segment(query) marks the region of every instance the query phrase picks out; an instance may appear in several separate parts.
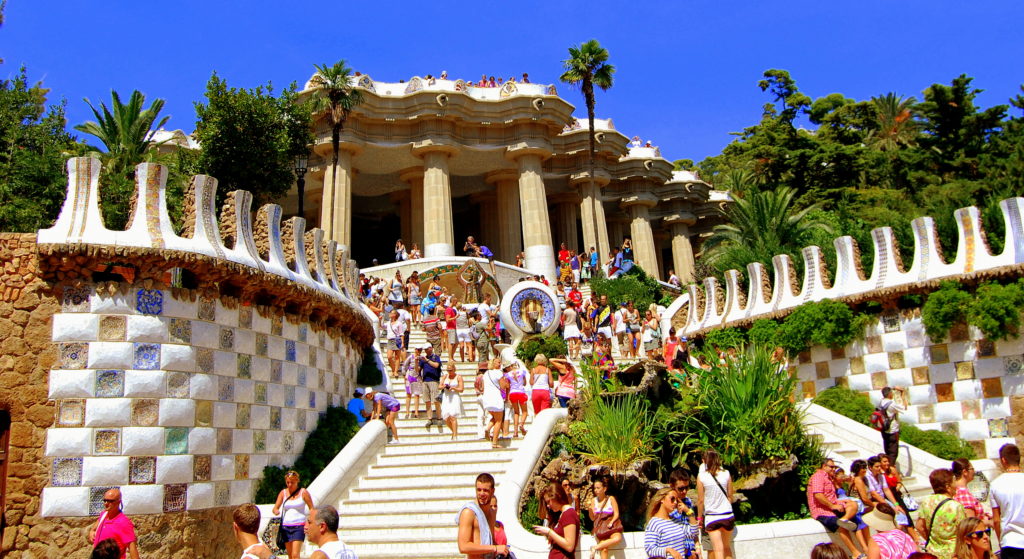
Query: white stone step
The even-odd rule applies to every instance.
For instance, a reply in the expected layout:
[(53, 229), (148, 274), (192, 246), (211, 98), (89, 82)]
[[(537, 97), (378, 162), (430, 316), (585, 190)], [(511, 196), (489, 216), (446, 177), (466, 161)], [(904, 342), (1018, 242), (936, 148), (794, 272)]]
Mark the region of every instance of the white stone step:
[(418, 525), (422, 526), (435, 525), (443, 526), (450, 525), (462, 504), (453, 507), (443, 508), (439, 507), (429, 508), (418, 506), (413, 510), (403, 509), (398, 512), (360, 513), (347, 513), (339, 510), (340, 520), (339, 525), (342, 530), (346, 529), (350, 526), (356, 529), (375, 526), (400, 525)]
[[(377, 499), (360, 497), (343, 501), (339, 510), (339, 514), (350, 516), (362, 514), (374, 514), (389, 510), (404, 511), (410, 510), (411, 501), (407, 499), (397, 499), (383, 498)], [(451, 495), (447, 498), (429, 497), (422, 496), (414, 500), (417, 510), (421, 507), (425, 510), (446, 510), (457, 511), (464, 503), (473, 498), (460, 495)]]
[(404, 503), (407, 508), (411, 503), (429, 499), (453, 499), (466, 500), (474, 497), (474, 487), (472, 482), (468, 484), (446, 485), (419, 488), (387, 489), (366, 488), (356, 487), (351, 489), (350, 494), (351, 499), (355, 501), (369, 500), (390, 501), (399, 501)]
[(440, 543), (457, 541), (457, 527), (455, 523), (456, 514), (453, 510), (450, 514), (445, 515), (444, 521), (429, 525), (416, 525), (388, 524), (372, 526), (358, 526), (346, 528), (344, 534), (347, 542), (373, 542), (374, 538), (378, 542), (394, 541), (399, 538), (408, 541), (427, 541), (431, 546)]
[(443, 462), (432, 462), (429, 458), (425, 461), (422, 455), (415, 455), (415, 460), (408, 460), (403, 464), (374, 465), (369, 468), (368, 475), (377, 477), (390, 476), (412, 476), (422, 474), (463, 474), (487, 472), (494, 473), (505, 472), (511, 455), (492, 458), (487, 455), (462, 462), (453, 463), (449, 457), (445, 457)]
[[(482, 466), (494, 462), (502, 462), (510, 460), (514, 454), (514, 449), (491, 449), (489, 443), (482, 441), (482, 445), (476, 450), (462, 450), (453, 452), (447, 448), (433, 453), (420, 452), (405, 454), (386, 453), (378, 457), (375, 467), (404, 467), (410, 465), (438, 462), (442, 462), (450, 465), (467, 464), (478, 464)], [(480, 471), (487, 471), (485, 468)]]
[(365, 544), (361, 542), (355, 545), (350, 545), (360, 559), (424, 558), (435, 559), (464, 559), (464, 555), (459, 554), (457, 543), (443, 544), (436, 542), (422, 542), (390, 541), (376, 544)]
[[(345, 541), (348, 545), (359, 544), (375, 544), (386, 543), (390, 546), (398, 547), (403, 545), (416, 544), (423, 546), (437, 547), (445, 547), (457, 550), (457, 528), (455, 524), (453, 513), (452, 524), (448, 530), (425, 531), (413, 534), (398, 533), (390, 534), (387, 538), (382, 540), (378, 535), (366, 532), (358, 532), (354, 534), (346, 534)], [(405, 557), (414, 557), (417, 555), (413, 554)], [(400, 550), (396, 549), (396, 554)]]
[(497, 452), (501, 450), (516, 448), (518, 440), (499, 439), (500, 449), (492, 449), (490, 441), (481, 439), (469, 439), (454, 441), (446, 440), (442, 441), (408, 444), (403, 443), (395, 444), (388, 444), (384, 451), (384, 456), (397, 455), (420, 455), (454, 453), (460, 453), (468, 451), (482, 451)]
[(465, 472), (466, 473), (456, 472), (424, 473), (413, 475), (365, 476), (359, 479), (357, 488), (362, 489), (398, 490), (407, 489), (426, 489), (437, 487), (454, 486), (459, 487), (464, 486), (474, 488), (475, 479), (481, 471)]

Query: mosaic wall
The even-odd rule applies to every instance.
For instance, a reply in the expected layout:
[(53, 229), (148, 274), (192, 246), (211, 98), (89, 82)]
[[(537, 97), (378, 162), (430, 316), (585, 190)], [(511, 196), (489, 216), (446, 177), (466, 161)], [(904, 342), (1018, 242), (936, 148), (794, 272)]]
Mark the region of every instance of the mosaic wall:
[(98, 514), (103, 492), (111, 486), (121, 486), (127, 514), (175, 512), (249, 503), (264, 466), (292, 464), (325, 407), (341, 405), (351, 393), (361, 355), (355, 343), (276, 316), (262, 316), (251, 307), (227, 308), (214, 299), (178, 300), (168, 290), (133, 289), (125, 293), (99, 294), (89, 285), (64, 288), (61, 311), (53, 316), (52, 338), (59, 352), (59, 361), (50, 372), (49, 397), (56, 402), (56, 422), (47, 432), (45, 452), (52, 474), (48, 488), (44, 488), (42, 511), (45, 516), (77, 516)]
[(886, 386), (906, 388), (908, 411), (901, 420), (924, 429), (935, 429), (950, 432), (970, 442), (980, 457), (995, 458), (1002, 443), (1015, 442), (1008, 432), (1008, 421), (1011, 416), (1011, 397), (1024, 396), (1024, 338), (995, 342), (985, 339), (976, 328), (961, 324), (953, 329), (942, 343), (933, 343), (926, 335), (918, 313), (883, 314), (877, 324), (869, 327), (865, 338), (835, 350), (818, 346), (800, 355), (797, 363), (791, 367), (798, 376), (803, 397), (813, 397), (821, 391), (838, 384), (868, 394), (874, 404), (881, 400), (881, 389)]

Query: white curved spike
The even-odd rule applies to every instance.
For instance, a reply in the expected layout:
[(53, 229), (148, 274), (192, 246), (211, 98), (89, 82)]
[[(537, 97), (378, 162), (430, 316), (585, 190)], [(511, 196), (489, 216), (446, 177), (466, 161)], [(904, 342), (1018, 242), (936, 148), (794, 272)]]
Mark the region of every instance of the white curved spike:
[(765, 272), (764, 266), (759, 262), (752, 262), (747, 265), (748, 277), (748, 288), (747, 305), (744, 314), (744, 318), (748, 318), (755, 315), (766, 313), (771, 311), (771, 299), (765, 300), (761, 289), (761, 285)]
[[(729, 270), (725, 272), (726, 286), (726, 298), (723, 316), (724, 323), (727, 323), (745, 318), (745, 309), (741, 304), (740, 299), (741, 290), (740, 285), (740, 273), (736, 270)], [(748, 298), (747, 308), (751, 305)]]
[(688, 284), (689, 299), (691, 303), (688, 308), (688, 314), (686, 322), (686, 331), (691, 332), (699, 329), (702, 315), (698, 313), (697, 302), (702, 301), (706, 302), (705, 298), (702, 298), (699, 292), (699, 286), (694, 283)]
[(316, 282), (311, 275), (309, 268), (305, 250), (305, 232), (306, 220), (301, 217), (292, 217), (293, 231), (293, 237), (292, 241), (296, 264), (294, 273), (300, 277), (304, 282), (311, 285)]
[(797, 306), (800, 302), (799, 295), (794, 293), (795, 287), (792, 283), (790, 272), (792, 268), (791, 260), (789, 256), (784, 254), (773, 257), (774, 279), (773, 285), (772, 310), (779, 310)]
[(323, 249), (323, 241), (324, 231), (318, 227), (312, 230), (313, 235), (314, 263), (315, 277), (316, 281), (326, 288), (330, 288), (329, 278), (324, 267), (324, 261), (325, 257)]
[(860, 293), (871, 289), (871, 282), (867, 279), (862, 279), (858, 272), (859, 262), (854, 239), (849, 236), (842, 236), (833, 241), (837, 257), (837, 269), (834, 281), (835, 297)]
[(101, 165), (99, 159), (92, 157), (76, 157), (68, 160), (66, 166), (68, 173), (68, 188), (59, 216), (52, 227), (38, 231), (37, 243), (86, 243), (109, 244), (113, 242), (113, 234), (105, 228), (99, 209), (99, 180)]
[(168, 235), (174, 236), (166, 205), (166, 191), (167, 167), (154, 163), (142, 163), (136, 166), (135, 181), (137, 197), (133, 219), (125, 231), (116, 233), (115, 243), (120, 246), (166, 248), (165, 239)]
[(999, 265), (1004, 266), (1024, 262), (1024, 224), (1022, 224), (1022, 215), (1024, 215), (1024, 198), (1016, 197), (1000, 201), (999, 205), (1003, 216), (1005, 229), (1004, 244), (1004, 249), (1000, 256)]
[(226, 251), (226, 255), (229, 260), (262, 270), (266, 270), (257, 250), (253, 234), (251, 215), (252, 194), (243, 190), (237, 190), (227, 194), (235, 200), (235, 231), (236, 237), (234, 248)]
[(225, 258), (225, 248), (219, 233), (219, 226), (216, 211), (216, 193), (218, 182), (215, 178), (205, 175), (195, 175), (192, 180), (194, 195), (195, 221), (192, 245), (197, 252), (220, 258)]
[(268, 260), (263, 262), (266, 270), (289, 279), (293, 279), (293, 273), (288, 269), (281, 240), (281, 229), (280, 224), (283, 211), (280, 205), (274, 204), (265, 204), (257, 214), (264, 217), (268, 240)]
[(336, 254), (339, 249), (339, 245), (336, 241), (332, 240), (328, 242), (327, 260), (328, 272), (328, 276), (330, 279), (330, 284), (332, 289), (340, 293), (342, 290), (336, 263)]
[(704, 315), (701, 321), (700, 328), (706, 328), (721, 324), (724, 313), (720, 314), (717, 311), (717, 279), (713, 277), (709, 277), (704, 280), (706, 298), (705, 303)]

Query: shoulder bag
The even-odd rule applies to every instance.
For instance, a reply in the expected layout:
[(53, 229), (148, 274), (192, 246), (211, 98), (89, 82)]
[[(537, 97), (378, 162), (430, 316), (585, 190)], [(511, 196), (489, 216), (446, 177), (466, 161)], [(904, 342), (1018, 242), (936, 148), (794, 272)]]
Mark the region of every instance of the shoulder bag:
[[(595, 520), (593, 532), (594, 536), (599, 540), (604, 540), (611, 537), (614, 533), (620, 533), (624, 531), (621, 521), (618, 517), (612, 522), (613, 513), (600, 513), (599, 517)], [(604, 509), (604, 505), (597, 507), (600, 509)], [(606, 497), (605, 504), (609, 501)]]
[(287, 541), (283, 523), (284, 507), (287, 501), (292, 499), (297, 494), (301, 493), (302, 489), (301, 486), (296, 492), (291, 494), (282, 502), (280, 518), (280, 525), (275, 539), (275, 543), (278, 549), (283, 552), (286, 552)]
[(927, 551), (931, 536), (934, 531), (934, 521), (937, 514), (943, 505), (952, 500), (951, 498), (946, 498), (937, 505), (931, 516), (928, 526), (928, 536), (924, 545), (923, 550)]

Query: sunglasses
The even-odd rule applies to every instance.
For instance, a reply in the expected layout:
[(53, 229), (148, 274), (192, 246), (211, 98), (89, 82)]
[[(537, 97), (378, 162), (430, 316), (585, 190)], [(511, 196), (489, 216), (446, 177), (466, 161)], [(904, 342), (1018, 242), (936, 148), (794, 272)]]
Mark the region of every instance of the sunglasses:
[(980, 538), (985, 536), (989, 536), (991, 532), (990, 527), (989, 529), (979, 530), (980, 531), (971, 532), (968, 537)]
[(108, 499), (104, 498), (103, 501), (105, 503), (115, 503), (119, 502), (119, 499)]
[(678, 503), (678, 499), (677, 498), (673, 496), (669, 496), (669, 502), (672, 503)]

